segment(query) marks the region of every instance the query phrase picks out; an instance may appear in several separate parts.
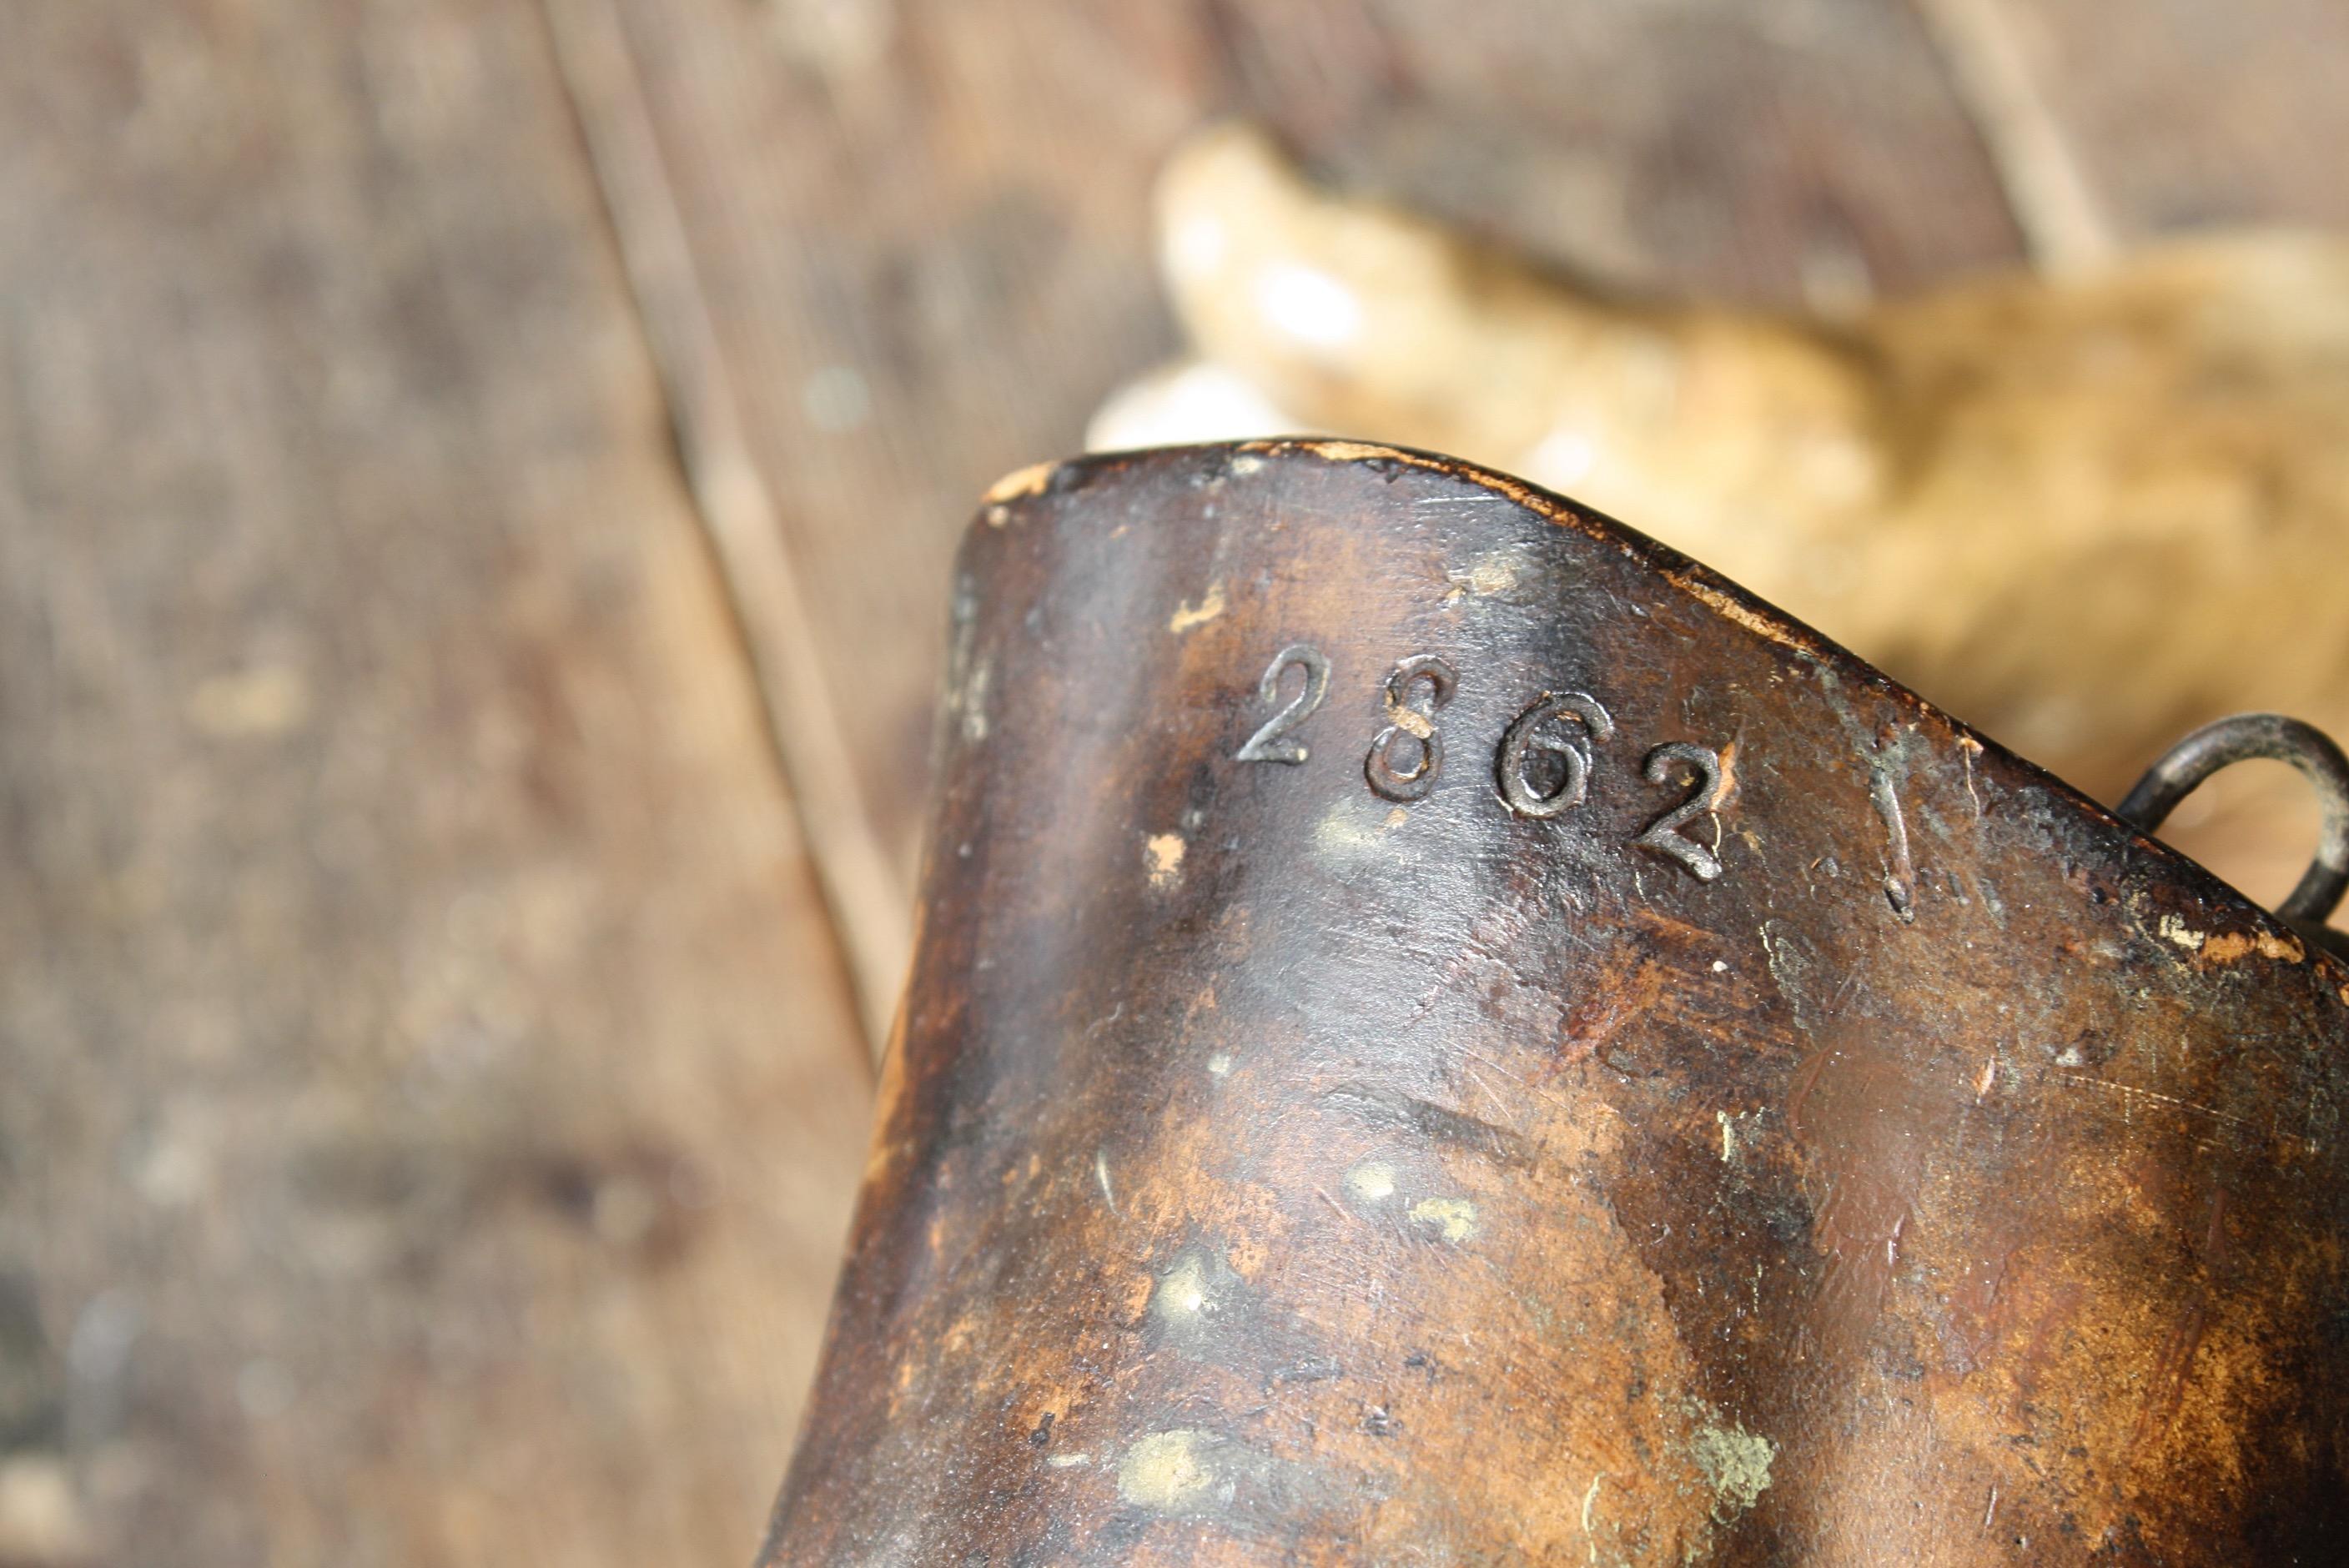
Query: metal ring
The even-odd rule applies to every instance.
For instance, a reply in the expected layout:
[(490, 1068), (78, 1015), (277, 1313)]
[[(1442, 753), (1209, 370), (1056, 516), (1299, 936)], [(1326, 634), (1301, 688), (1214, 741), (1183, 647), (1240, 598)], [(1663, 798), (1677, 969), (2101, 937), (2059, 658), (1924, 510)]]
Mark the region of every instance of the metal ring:
[(2323, 814), (2319, 843), (2312, 864), (2275, 913), (2287, 922), (2322, 927), (2349, 889), (2349, 758), (2331, 738), (2307, 723), (2276, 714), (2251, 713), (2218, 720), (2189, 734), (2149, 769), (2116, 810), (2118, 817), (2148, 835), (2156, 831), (2178, 803), (2214, 773), (2239, 761), (2262, 758), (2290, 763), (2309, 779), (2318, 795)]

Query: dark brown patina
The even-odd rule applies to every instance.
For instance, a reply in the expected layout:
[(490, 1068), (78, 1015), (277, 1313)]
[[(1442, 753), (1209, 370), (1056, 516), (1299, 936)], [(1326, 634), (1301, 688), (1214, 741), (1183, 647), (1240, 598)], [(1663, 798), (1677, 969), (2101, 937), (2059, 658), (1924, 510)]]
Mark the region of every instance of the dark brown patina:
[(1018, 476), (991, 497), (962, 554), (923, 925), (815, 1401), (780, 1502), (767, 1561), (776, 1563), (2329, 1563), (2343, 1553), (2349, 1284), (2343, 1261), (2349, 969), (2199, 869), (1702, 568), (1614, 524), (1494, 474), (1417, 454), (1326, 441), (1191, 449), (1080, 461)]

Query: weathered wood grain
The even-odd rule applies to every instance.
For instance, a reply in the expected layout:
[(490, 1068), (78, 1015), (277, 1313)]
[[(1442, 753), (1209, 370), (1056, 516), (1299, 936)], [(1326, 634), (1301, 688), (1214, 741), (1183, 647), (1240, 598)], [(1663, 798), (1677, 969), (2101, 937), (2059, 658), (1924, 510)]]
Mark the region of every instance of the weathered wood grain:
[(867, 1097), (847, 990), (712, 566), (669, 453), (663, 408), (536, 8), (520, 0), (143, 5), (110, 1), (11, 10), (0, 60), (0, 1560), (14, 1563), (592, 1563), (746, 1560), (792, 1434), (862, 1140)]
[(875, 830), (845, 747), (842, 714), (814, 634), (806, 591), (785, 544), (771, 489), (746, 449), (738, 397), (707, 305), (628, 51), (610, 0), (545, 0), (546, 14), (614, 224), (634, 296), (667, 394), (680, 458), (757, 676), (776, 757), (785, 767), (802, 822), (823, 851), (813, 862), (849, 965), (867, 1041), (878, 1056), (907, 963), (905, 898)]
[[(1247, 92), (1244, 104), (1348, 186), (1383, 195), (1582, 271), (1636, 286), (1826, 307), (2018, 259), (2021, 245), (1997, 172), (1929, 34), (1908, 7), (1872, 0), (1784, 0), (1765, 5), (1738, 4), (1428, 6), (1389, 1), (1236, 7), (1224, 32)], [(1386, 70), (1331, 71), (1333, 26), (1299, 24), (1342, 9), (1355, 15)]]
[(2349, 57), (2349, 11), (2323, 0), (1976, 0), (2002, 18), (2105, 216), (2122, 242), (2230, 225), (2349, 225), (2349, 182), (2340, 175), (2337, 150), (2349, 143), (2349, 99), (2341, 89), (2344, 59)]

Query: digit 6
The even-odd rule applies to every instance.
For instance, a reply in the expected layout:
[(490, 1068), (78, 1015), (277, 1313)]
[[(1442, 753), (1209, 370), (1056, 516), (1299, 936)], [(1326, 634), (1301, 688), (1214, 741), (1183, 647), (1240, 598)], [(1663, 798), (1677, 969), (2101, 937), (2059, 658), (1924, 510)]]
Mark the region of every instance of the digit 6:
[[(1495, 782), (1504, 802), (1516, 814), (1532, 820), (1555, 817), (1586, 799), (1592, 759), (1587, 742), (1542, 729), (1551, 720), (1570, 717), (1579, 720), (1592, 741), (1604, 742), (1614, 734), (1614, 725), (1605, 707), (1588, 694), (1573, 692), (1547, 694), (1517, 717), (1506, 731), (1495, 759)], [(1557, 757), (1564, 773), (1560, 781), (1547, 791), (1537, 790), (1527, 776), (1526, 764), (1536, 751)]]

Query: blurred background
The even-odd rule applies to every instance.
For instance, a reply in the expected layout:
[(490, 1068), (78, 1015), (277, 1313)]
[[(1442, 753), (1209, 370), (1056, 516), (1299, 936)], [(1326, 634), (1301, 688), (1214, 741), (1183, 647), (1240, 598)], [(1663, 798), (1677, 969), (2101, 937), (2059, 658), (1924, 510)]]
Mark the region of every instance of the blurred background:
[[(789, 1449), (863, 1153), (872, 1057), (905, 957), (951, 548), (979, 492), (1006, 469), (1077, 451), (1102, 401), (1182, 346), (1154, 269), (1149, 182), (1186, 131), (1245, 113), (1345, 188), (1392, 198), (1559, 268), (1740, 304), (1836, 313), (2000, 268), (2070, 269), (2168, 235), (2255, 222), (2349, 223), (2349, 15), (2331, 0), (29, 0), (0, 13), (0, 1565), (748, 1563)], [(2271, 901), (2291, 875), (2245, 862), (2244, 886)]]

